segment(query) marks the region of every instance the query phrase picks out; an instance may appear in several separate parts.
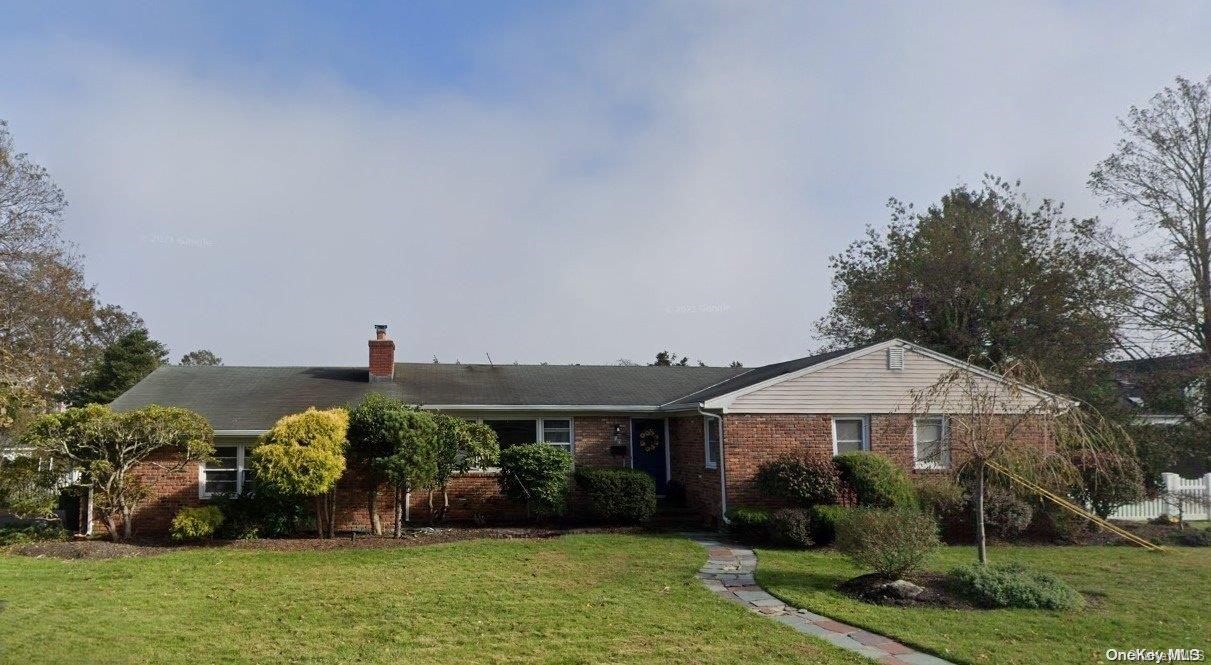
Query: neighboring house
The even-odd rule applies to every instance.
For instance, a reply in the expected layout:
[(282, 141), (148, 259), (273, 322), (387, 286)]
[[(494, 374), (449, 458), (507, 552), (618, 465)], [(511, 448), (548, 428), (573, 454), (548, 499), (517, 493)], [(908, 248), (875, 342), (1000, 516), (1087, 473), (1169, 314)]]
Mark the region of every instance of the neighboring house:
[[(756, 368), (395, 363), (395, 346), (382, 325), (369, 343), (369, 367), (161, 367), (112, 403), (115, 409), (126, 410), (153, 404), (186, 407), (204, 416), (216, 430), (216, 461), (174, 472), (159, 464), (146, 464), (142, 476), (153, 490), (134, 524), (137, 533), (164, 533), (175, 511), (222, 493), (239, 492), (249, 481), (248, 454), (260, 435), (282, 416), (308, 408), (353, 405), (371, 391), (387, 394), (426, 408), (481, 421), (496, 431), (502, 446), (541, 441), (572, 453), (577, 466), (637, 468), (653, 476), (659, 494), (680, 502), (710, 523), (718, 523), (727, 506), (770, 504), (754, 485), (759, 465), (788, 453), (827, 456), (849, 451), (881, 451), (910, 471), (935, 471), (946, 468), (947, 413), (912, 414), (912, 396), (955, 369), (971, 372), (1000, 390), (1005, 379), (950, 357), (898, 340), (811, 356)], [(498, 490), (492, 469), (457, 477), (451, 492), (451, 517), (491, 519), (511, 514)], [(366, 529), (369, 521), (360, 476), (351, 469), (338, 487), (338, 528)], [(411, 514), (425, 516), (426, 497), (412, 496)], [(384, 492), (383, 514), (390, 515), (388, 492)]]
[(1116, 362), (1111, 364), (1112, 372), (1124, 405), (1136, 413), (1139, 421), (1159, 425), (1177, 425), (1185, 423), (1190, 418), (1200, 416), (1204, 409), (1205, 392), (1209, 369), (1203, 355), (1198, 352)]

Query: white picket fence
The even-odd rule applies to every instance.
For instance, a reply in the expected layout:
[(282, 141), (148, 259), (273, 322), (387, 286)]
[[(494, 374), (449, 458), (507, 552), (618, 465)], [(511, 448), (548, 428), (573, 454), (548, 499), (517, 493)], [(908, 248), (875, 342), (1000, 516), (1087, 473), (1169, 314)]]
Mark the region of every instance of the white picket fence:
[[(1162, 473), (1164, 489), (1172, 493), (1177, 492), (1187, 497), (1184, 503), (1184, 520), (1206, 520), (1211, 519), (1209, 511), (1211, 499), (1211, 473), (1205, 474), (1202, 478), (1188, 479), (1173, 473)], [(1177, 509), (1160, 497), (1121, 507), (1110, 515), (1111, 519), (1134, 521), (1144, 521), (1158, 517), (1164, 513), (1177, 517)]]

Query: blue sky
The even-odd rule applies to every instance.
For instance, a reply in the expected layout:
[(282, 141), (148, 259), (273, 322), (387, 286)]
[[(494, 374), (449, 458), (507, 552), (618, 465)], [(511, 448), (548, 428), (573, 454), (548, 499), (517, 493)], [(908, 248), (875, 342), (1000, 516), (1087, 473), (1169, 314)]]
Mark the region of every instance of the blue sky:
[(0, 116), (8, 121), (18, 146), (49, 168), (72, 202), (64, 226), (105, 298), (139, 312), (176, 354), (205, 346), (237, 364), (362, 364), (372, 323), (389, 322), (402, 359), (586, 362), (647, 359), (664, 347), (717, 365), (737, 358), (750, 365), (800, 355), (818, 346), (811, 325), (830, 305), (828, 258), (886, 216), (888, 196), (927, 205), (951, 187), (989, 172), (1020, 181), (1032, 198), (1059, 197), (1073, 214), (1121, 217), (1088, 197), (1084, 180), (1116, 139), (1115, 118), (1179, 76), (1211, 75), (1211, 9), (1201, 3), (755, 3), (371, 3), (261, 3), (229, 3), (30, 3), (6, 5), (0, 25)]

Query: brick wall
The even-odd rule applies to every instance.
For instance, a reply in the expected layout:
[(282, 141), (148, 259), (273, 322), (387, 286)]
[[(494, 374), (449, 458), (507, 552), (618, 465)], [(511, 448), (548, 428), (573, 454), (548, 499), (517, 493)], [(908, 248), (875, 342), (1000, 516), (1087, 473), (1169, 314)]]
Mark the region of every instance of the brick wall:
[(669, 418), (670, 458), (672, 480), (679, 483), (685, 488), (687, 508), (697, 510), (702, 516), (705, 524), (717, 524), (719, 516), (720, 492), (718, 471), (705, 466), (705, 443), (704, 420), (702, 416), (696, 416)]
[[(754, 478), (760, 466), (766, 462), (788, 454), (830, 458), (833, 453), (831, 416), (815, 414), (733, 414), (724, 416), (725, 426), (724, 442), (729, 506), (778, 507), (780, 502), (758, 491)], [(886, 455), (911, 474), (938, 474), (946, 471), (914, 469), (913, 416), (898, 414), (875, 414), (870, 416), (870, 445), (872, 451)], [(1037, 445), (1050, 449), (1054, 447), (1040, 421), (1024, 423), (1015, 432), (1015, 437), (1024, 445)], [(960, 436), (963, 430), (952, 416), (951, 436)], [(952, 466), (961, 460), (953, 459)]]
[[(165, 450), (136, 469), (136, 475), (150, 488), (150, 495), (135, 512), (133, 534), (144, 536), (165, 536), (173, 518), (182, 507), (203, 505), (205, 501), (199, 499), (199, 464), (193, 463), (176, 469), (176, 451)], [(447, 514), (450, 519), (464, 521), (507, 522), (524, 517), (524, 508), (508, 503), (500, 492), (496, 473), (474, 472), (454, 479), (449, 486), (450, 505)], [(614, 456), (609, 449), (615, 444), (614, 427), (621, 426), (620, 443), (629, 449), (630, 430), (628, 417), (604, 416), (587, 416), (574, 418), (574, 452), (577, 465), (589, 467), (629, 467), (629, 456)], [(368, 531), (370, 527), (369, 499), (364, 471), (350, 467), (337, 486), (337, 529)], [(378, 499), (380, 518), (386, 530), (392, 524), (394, 505), (393, 489), (385, 485), (380, 488)], [(418, 492), (411, 495), (410, 506), (412, 519), (423, 523), (429, 516), (428, 492)], [(99, 519), (94, 522), (94, 533), (105, 533), (104, 524)], [(441, 507), (441, 493), (434, 493), (434, 507)]]

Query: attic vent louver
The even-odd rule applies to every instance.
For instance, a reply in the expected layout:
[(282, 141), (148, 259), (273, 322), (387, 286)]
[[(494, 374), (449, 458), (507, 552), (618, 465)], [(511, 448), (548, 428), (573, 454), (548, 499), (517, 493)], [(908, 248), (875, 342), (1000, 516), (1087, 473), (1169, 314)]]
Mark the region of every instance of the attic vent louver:
[(892, 347), (887, 350), (887, 368), (891, 371), (902, 371), (904, 368), (904, 351), (903, 347)]

